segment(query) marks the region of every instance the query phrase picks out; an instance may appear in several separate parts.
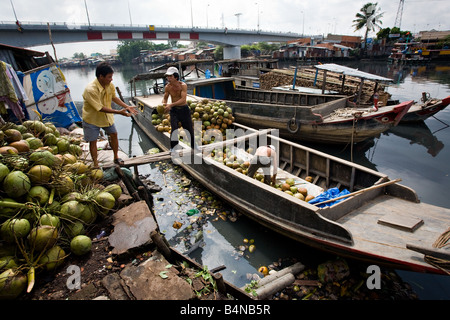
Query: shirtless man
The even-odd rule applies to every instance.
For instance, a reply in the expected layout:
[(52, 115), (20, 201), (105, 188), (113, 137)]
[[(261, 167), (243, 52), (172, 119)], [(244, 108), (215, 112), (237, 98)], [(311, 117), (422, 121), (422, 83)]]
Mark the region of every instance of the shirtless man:
[[(165, 113), (169, 112), (172, 131), (172, 135), (177, 133), (176, 130), (178, 127), (178, 122), (181, 122), (182, 127), (189, 132), (190, 138), (191, 148), (194, 148), (194, 132), (190, 109), (186, 102), (187, 92), (187, 85), (183, 82), (179, 81), (179, 76), (178, 69), (174, 67), (170, 67), (165, 74), (169, 83), (166, 85), (163, 99), (164, 111)], [(171, 151), (178, 143), (178, 137), (171, 136)], [(171, 103), (168, 103), (169, 94), (171, 98)]]

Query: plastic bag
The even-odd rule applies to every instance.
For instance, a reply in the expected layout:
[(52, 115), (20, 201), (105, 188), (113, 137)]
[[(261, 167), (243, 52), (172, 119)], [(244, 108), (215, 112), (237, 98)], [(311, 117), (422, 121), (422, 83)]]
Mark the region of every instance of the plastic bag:
[[(351, 193), (346, 189), (345, 189), (341, 191), (336, 187), (335, 188), (331, 188), (324, 192), (308, 202), (308, 203), (313, 204), (319, 203), (324, 201), (333, 199)], [(347, 198), (343, 198), (332, 202), (330, 202), (323, 204), (319, 204), (318, 207), (322, 208), (327, 206), (331, 206), (341, 201), (346, 199)]]

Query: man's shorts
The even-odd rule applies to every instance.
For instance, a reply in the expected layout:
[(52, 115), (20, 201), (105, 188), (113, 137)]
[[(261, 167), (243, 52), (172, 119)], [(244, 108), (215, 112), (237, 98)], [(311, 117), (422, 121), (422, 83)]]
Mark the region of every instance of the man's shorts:
[(101, 128), (97, 126), (87, 123), (84, 120), (82, 123), (84, 134), (84, 139), (86, 142), (95, 141), (98, 139), (100, 133), (100, 129), (103, 129), (105, 133), (109, 135), (110, 134), (117, 133), (117, 130), (114, 124), (108, 127), (103, 127)]

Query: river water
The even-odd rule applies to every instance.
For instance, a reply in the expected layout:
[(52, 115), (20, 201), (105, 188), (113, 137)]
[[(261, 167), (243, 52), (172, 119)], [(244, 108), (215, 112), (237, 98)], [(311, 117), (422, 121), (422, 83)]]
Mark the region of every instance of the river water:
[[(221, 272), (226, 280), (238, 286), (242, 286), (250, 282), (249, 276), (257, 272), (258, 268), (289, 257), (298, 257), (303, 264), (322, 262), (330, 256), (301, 245), (261, 227), (244, 216), (240, 216), (235, 222), (231, 218), (234, 212), (231, 208), (216, 207), (216, 210), (224, 210), (224, 215), (211, 214), (211, 219), (196, 220), (199, 215), (189, 216), (185, 214), (188, 210), (197, 207), (211, 213), (209, 194), (201, 193), (203, 189), (197, 185), (194, 191), (180, 184), (180, 176), (184, 176), (177, 168), (163, 164), (153, 164), (139, 167), (139, 173), (147, 176), (162, 188), (161, 192), (154, 195), (155, 209), (160, 227), (167, 239), (181, 251), (188, 250), (196, 238), (203, 238), (203, 243), (189, 255), (210, 269), (223, 265), (227, 266)], [(401, 124), (378, 137), (355, 146), (352, 152), (350, 147), (338, 146), (308, 145), (317, 149), (371, 168), (389, 175), (391, 179), (401, 178), (404, 185), (411, 187), (417, 192), (421, 201), (444, 207), (450, 208), (450, 199), (448, 191), (450, 187), (450, 109), (447, 108), (420, 124), (406, 126)], [(450, 65), (442, 64), (432, 64), (425, 66), (393, 66), (385, 62), (351, 62), (346, 65), (368, 72), (390, 78), (394, 80), (387, 90), (393, 98), (401, 101), (410, 100), (420, 100), (423, 91), (429, 93), (431, 97), (442, 98), (450, 96)], [(411, 286), (421, 299), (450, 299), (450, 277), (431, 275), (402, 271), (397, 271), (401, 278)], [(118, 116), (115, 121), (118, 128), (120, 148), (130, 156), (142, 155), (156, 145), (128, 118)], [(82, 102), (82, 93), (86, 84), (95, 78), (95, 70), (92, 66), (74, 69), (63, 69), (73, 100)], [(126, 98), (131, 95), (128, 80), (138, 73), (146, 72), (151, 66), (133, 65), (131, 66), (116, 66), (113, 82)], [(256, 250), (252, 252), (240, 250), (244, 239), (253, 239)], [(174, 221), (183, 222), (183, 227), (178, 230), (171, 227)]]

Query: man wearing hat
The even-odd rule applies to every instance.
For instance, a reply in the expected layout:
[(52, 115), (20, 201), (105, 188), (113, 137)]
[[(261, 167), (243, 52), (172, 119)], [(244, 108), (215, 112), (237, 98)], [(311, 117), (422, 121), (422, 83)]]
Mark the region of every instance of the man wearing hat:
[[(270, 186), (271, 181), (275, 186), (278, 167), (277, 162), (277, 158), (275, 148), (272, 144), (267, 146), (262, 146), (257, 148), (255, 153), (250, 163), (251, 163), (248, 169), (247, 175), (252, 178), (255, 174), (259, 168), (263, 168), (264, 178), (264, 182)], [(274, 170), (272, 174), (270, 174), (270, 169)]]
[[(187, 103), (187, 85), (183, 82), (179, 80), (179, 76), (178, 69), (174, 67), (169, 67), (165, 73), (168, 83), (165, 88), (165, 91), (163, 99), (164, 111), (165, 113), (169, 112), (172, 131), (172, 134), (175, 133), (179, 122), (181, 122), (182, 127), (189, 132), (190, 138), (191, 148), (195, 148), (194, 141), (194, 132), (190, 109)], [(171, 137), (171, 150), (178, 144), (178, 138)], [(168, 103), (169, 95), (171, 99), (171, 103)]]

